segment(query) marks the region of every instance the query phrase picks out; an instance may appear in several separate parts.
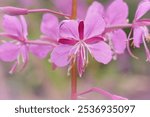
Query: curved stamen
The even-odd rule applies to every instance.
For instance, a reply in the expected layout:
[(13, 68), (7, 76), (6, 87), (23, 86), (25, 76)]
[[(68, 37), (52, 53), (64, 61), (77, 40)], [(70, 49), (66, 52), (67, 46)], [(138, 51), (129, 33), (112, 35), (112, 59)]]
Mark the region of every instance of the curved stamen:
[(136, 56), (131, 52), (129, 40), (132, 33), (133, 29), (131, 29), (128, 36), (127, 41), (127, 49), (130, 55), (131, 56), (136, 59), (140, 59)]
[(147, 58), (146, 61), (150, 61), (150, 52), (146, 43), (145, 40), (144, 35), (142, 38), (145, 50)]

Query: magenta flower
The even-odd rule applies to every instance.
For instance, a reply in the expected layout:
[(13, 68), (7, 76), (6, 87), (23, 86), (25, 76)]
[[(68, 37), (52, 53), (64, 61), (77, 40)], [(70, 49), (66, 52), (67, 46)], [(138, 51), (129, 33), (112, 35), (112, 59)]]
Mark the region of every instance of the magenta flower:
[[(41, 48), (39, 49), (34, 49), (31, 47), (35, 45), (31, 43), (30, 42), (27, 38), (28, 33), (27, 30), (27, 25), (24, 17), (22, 16), (19, 17), (19, 18), (12, 16), (5, 15), (3, 19), (2, 23), (5, 33), (0, 33), (0, 37), (1, 36), (12, 39), (12, 41), (6, 42), (0, 45), (0, 60), (7, 62), (11, 62), (15, 61), (15, 62), (11, 70), (10, 69), (10, 73), (13, 73), (16, 69), (17, 65), (21, 62), (23, 63), (23, 67), (21, 68), (24, 68), (28, 61), (29, 57), (29, 53), (34, 51), (33, 55), (35, 52), (39, 54), (35, 54), (37, 55), (41, 55), (37, 57), (45, 57), (45, 55), (47, 48), (51, 49), (51, 46), (41, 46)], [(23, 61), (20, 61), (20, 57), (21, 59)], [(39, 41), (34, 41), (37, 42)]]
[[(51, 52), (53, 48), (57, 45), (58, 42), (57, 42), (59, 38), (59, 23), (58, 18), (53, 15), (49, 13), (50, 14), (47, 14), (43, 15), (41, 26), (41, 31), (43, 35), (42, 35), (40, 40), (42, 41), (46, 41), (50, 43), (51, 44), (51, 48), (49, 45), (49, 47), (44, 45), (43, 46), (39, 45), (32, 45), (31, 48), (32, 53), (36, 55), (41, 58), (45, 58), (49, 52)], [(40, 52), (38, 52), (41, 50), (45, 50)], [(35, 50), (40, 50), (38, 51)]]
[(77, 64), (78, 72), (81, 78), (82, 74), (83, 73), (88, 62), (88, 51), (96, 60), (97, 61), (101, 63), (106, 64), (110, 62), (112, 58), (112, 53), (110, 48), (109, 45), (106, 44), (100, 34), (102, 34), (105, 29), (105, 22), (101, 15), (96, 12), (93, 12), (91, 15), (91, 10), (89, 9), (86, 17), (84, 21), (68, 20), (63, 21), (60, 26), (60, 35), (59, 44), (53, 51), (51, 55), (51, 61), (55, 63), (57, 66), (62, 67), (63, 67), (69, 64), (73, 58), (76, 58)]
[(146, 43), (145, 38), (148, 39), (149, 39), (149, 32), (147, 27), (146, 26), (146, 25), (150, 25), (150, 19), (145, 19), (141, 20), (143, 19), (139, 19), (150, 10), (150, 1), (148, 0), (144, 0), (146, 1), (142, 1), (139, 5), (137, 9), (133, 23), (133, 29), (131, 31), (133, 30), (133, 42), (135, 46), (135, 47), (139, 48), (141, 43), (145, 44), (144, 45), (147, 57), (147, 61), (150, 61), (150, 53)]
[[(105, 12), (103, 5), (98, 2), (93, 2), (92, 6), (91, 4), (91, 9), (94, 9), (90, 11), (96, 11), (96, 10), (101, 14), (103, 15), (107, 26), (109, 26), (125, 24), (127, 23), (126, 20), (127, 22), (128, 12), (128, 7), (126, 3), (122, 0), (114, 0), (108, 7)], [(124, 53), (124, 51), (126, 48), (126, 41), (127, 37), (125, 32), (121, 29), (118, 30), (114, 29), (115, 30), (111, 30), (111, 32), (106, 30), (105, 33), (105, 38), (108, 40), (111, 47), (115, 55), (116, 54), (120, 54)]]

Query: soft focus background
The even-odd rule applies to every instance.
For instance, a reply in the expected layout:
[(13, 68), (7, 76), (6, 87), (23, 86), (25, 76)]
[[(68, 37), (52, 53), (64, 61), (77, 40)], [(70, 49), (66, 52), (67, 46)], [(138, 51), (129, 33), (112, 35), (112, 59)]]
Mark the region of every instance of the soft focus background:
[[(145, 61), (145, 55), (143, 47), (139, 49), (135, 49), (131, 50), (141, 59), (137, 60), (129, 56), (127, 52), (123, 55), (119, 56), (117, 61), (113, 61), (109, 64), (104, 66), (104, 65), (98, 63), (91, 58), (90, 57), (90, 62), (83, 77), (84, 78), (78, 78), (78, 92), (88, 89), (92, 87), (99, 87), (108, 91), (115, 94), (123, 96), (129, 99), (150, 99), (150, 63)], [(48, 63), (49, 56), (45, 60), (41, 60), (31, 55), (30, 57), (30, 61), (27, 66), (22, 72), (18, 72), (12, 75), (8, 74), (8, 72), (11, 68), (11, 64), (7, 63), (0, 62), (0, 99), (70, 99), (70, 78), (67, 74), (67, 68), (60, 68), (52, 71), (52, 66)], [(70, 4), (65, 4), (64, 0), (0, 0), (0, 6), (10, 6), (10, 5), (19, 7), (34, 8), (48, 8), (58, 10), (60, 4), (65, 5), (69, 9)], [(28, 28), (30, 33), (29, 38), (34, 39), (38, 38), (40, 35), (40, 25), (42, 14), (39, 13), (35, 14), (31, 14), (26, 17), (29, 26)], [(129, 18), (132, 22), (137, 5), (140, 0), (124, 0), (128, 3), (130, 10)], [(83, 96), (81, 99), (107, 99), (102, 96), (94, 93), (91, 93)], [(81, 14), (85, 12), (87, 7), (93, 0), (78, 0), (81, 1), (80, 6), (82, 10)], [(106, 5), (112, 0), (98, 0)], [(55, 3), (56, 1), (60, 3), (59, 5)], [(0, 14), (0, 19), (2, 18), (2, 14)], [(70, 12), (68, 10), (63, 12)], [(130, 30), (125, 30), (128, 32)]]

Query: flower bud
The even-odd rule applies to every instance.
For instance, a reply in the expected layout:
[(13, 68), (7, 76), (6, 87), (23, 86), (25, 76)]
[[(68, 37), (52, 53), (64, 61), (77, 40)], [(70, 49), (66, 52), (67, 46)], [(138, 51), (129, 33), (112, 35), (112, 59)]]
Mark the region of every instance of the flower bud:
[(0, 11), (1, 11), (6, 14), (9, 15), (13, 16), (20, 15), (24, 15), (28, 14), (28, 10), (23, 8), (11, 7), (12, 6), (8, 6), (4, 7), (0, 7)]

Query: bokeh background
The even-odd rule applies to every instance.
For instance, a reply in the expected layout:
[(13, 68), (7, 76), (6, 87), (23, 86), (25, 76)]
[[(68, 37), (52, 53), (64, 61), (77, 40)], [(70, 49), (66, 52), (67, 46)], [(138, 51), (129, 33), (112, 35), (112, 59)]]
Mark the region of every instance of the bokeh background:
[[(125, 54), (118, 56), (118, 61), (113, 61), (107, 65), (103, 65), (98, 63), (91, 58), (89, 64), (83, 77), (78, 79), (78, 92), (88, 89), (92, 87), (99, 87), (108, 91), (114, 94), (120, 95), (127, 98), (131, 100), (134, 99), (150, 99), (150, 63), (145, 61), (146, 59), (143, 47), (139, 49), (135, 49), (131, 50), (141, 59), (137, 60), (129, 56), (128, 52), (125, 52)], [(60, 68), (53, 70), (51, 65), (48, 61), (49, 57), (43, 60), (37, 58), (31, 55), (30, 60), (27, 66), (23, 71), (11, 75), (7, 72), (10, 70), (12, 63), (8, 63), (0, 62), (0, 99), (70, 99), (70, 76), (67, 75), (67, 68)], [(0, 0), (0, 6), (13, 6), (29, 8), (47, 8), (59, 10), (58, 7), (54, 3), (55, 0)], [(38, 38), (40, 35), (40, 24), (42, 16), (40, 12), (35, 14), (31, 14), (26, 17), (28, 24), (29, 34), (29, 38), (34, 39)], [(135, 12), (138, 4), (140, 0), (125, 0), (129, 6), (129, 20), (132, 21)], [(89, 94), (85, 95), (80, 99), (108, 99), (101, 95), (93, 93)], [(83, 2), (81, 8), (84, 12), (89, 4), (94, 0), (78, 0)], [(98, 0), (107, 6), (112, 0)], [(57, 0), (60, 4), (64, 4), (66, 0)], [(68, 7), (72, 4), (66, 4), (66, 7)], [(2, 12), (0, 15), (0, 21), (2, 18)], [(149, 17), (148, 13), (145, 17)], [(130, 30), (126, 30), (127, 34)]]

